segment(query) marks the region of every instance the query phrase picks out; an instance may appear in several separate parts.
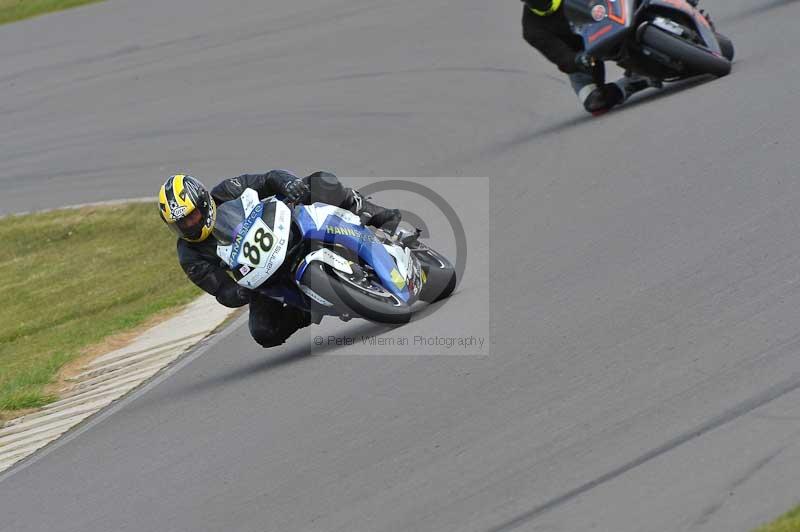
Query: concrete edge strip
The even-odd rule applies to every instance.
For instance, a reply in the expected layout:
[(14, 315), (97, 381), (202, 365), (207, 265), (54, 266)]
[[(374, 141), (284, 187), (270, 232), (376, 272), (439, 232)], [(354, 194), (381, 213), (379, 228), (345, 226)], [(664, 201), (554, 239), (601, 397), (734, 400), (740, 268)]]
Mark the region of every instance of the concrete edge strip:
[[(0, 425), (0, 482), (76, 436), (117, 410), (174, 372), (164, 370), (174, 364), (176, 371), (205, 352), (205, 347), (217, 343), (212, 339), (228, 335), (244, 318), (236, 319), (216, 335), (217, 329), (229, 320), (235, 309), (220, 310), (218, 303), (209, 296), (201, 296), (176, 316), (142, 333), (126, 346), (95, 358), (82, 368), (85, 372), (68, 381), (72, 384), (61, 391), (66, 397), (57, 408), (45, 408)], [(138, 197), (70, 205), (33, 211), (0, 214), (0, 219), (63, 210), (152, 202), (156, 202), (156, 197)], [(194, 314), (199, 304), (211, 317), (199, 330), (186, 335), (179, 322)], [(165, 341), (154, 344), (145, 342), (141, 349), (131, 348), (157, 328), (164, 329), (164, 324), (169, 332)], [(13, 443), (26, 440), (36, 444), (24, 453)], [(107, 387), (87, 382), (93, 380), (109, 381)], [(98, 374), (113, 375), (112, 379), (98, 379)], [(139, 378), (125, 379), (126, 374), (137, 374)], [(128, 365), (127, 363), (132, 357), (138, 363)], [(147, 366), (148, 371), (143, 371), (142, 366)], [(71, 410), (74, 414), (65, 416)], [(112, 385), (112, 381), (121, 381)]]
[[(165, 324), (174, 323), (175, 327), (167, 327), (172, 337), (174, 351), (168, 356), (159, 348), (151, 361), (152, 372), (141, 372), (141, 364), (122, 368), (113, 372), (117, 378), (130, 371), (141, 373), (141, 379), (122, 383), (118, 386), (104, 388), (100, 393), (87, 393), (91, 388), (80, 393), (84, 400), (72, 402), (54, 411), (39, 410), (28, 415), (10, 421), (0, 428), (0, 433), (7, 437), (13, 434), (16, 441), (26, 440), (26, 431), (31, 430), (31, 442), (42, 442), (31, 446), (26, 453), (21, 453), (17, 445), (0, 445), (0, 482), (26, 467), (51, 451), (70, 441), (146, 392), (200, 356), (245, 321), (247, 314), (230, 321), (236, 310), (221, 307), (212, 296), (203, 295), (176, 316), (143, 332), (129, 346), (146, 337), (156, 326), (163, 330)], [(209, 319), (202, 325), (202, 331), (192, 335), (197, 338), (194, 343), (187, 344), (185, 328), (180, 322), (188, 316), (196, 316), (198, 306), (208, 309)], [(80, 388), (83, 381), (76, 381), (62, 392), (67, 392)], [(66, 410), (73, 410), (74, 416), (57, 415)], [(33, 432), (43, 435), (47, 433), (53, 437), (40, 439)], [(227, 322), (227, 326), (218, 332), (219, 326)], [(45, 422), (45, 417), (50, 417), (53, 421)], [(21, 431), (18, 425), (28, 426)], [(52, 426), (52, 432), (47, 431), (47, 426)], [(89, 369), (90, 361), (84, 369)]]
[[(120, 350), (100, 356), (91, 361), (87, 366), (92, 368), (116, 362), (120, 360), (126, 359), (147, 353), (150, 353), (170, 347), (174, 342), (170, 342), (148, 346), (144, 349), (130, 350), (120, 349)], [(182, 342), (193, 343), (201, 339), (204, 333), (196, 333), (174, 340)]]

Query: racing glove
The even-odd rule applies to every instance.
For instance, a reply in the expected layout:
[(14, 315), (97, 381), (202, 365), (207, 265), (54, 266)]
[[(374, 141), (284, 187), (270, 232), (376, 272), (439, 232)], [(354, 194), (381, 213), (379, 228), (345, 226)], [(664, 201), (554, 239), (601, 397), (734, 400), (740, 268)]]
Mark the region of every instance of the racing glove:
[(342, 207), (347, 209), (360, 216), (363, 224), (382, 229), (388, 233), (393, 234), (402, 218), (401, 212), (397, 209), (388, 209), (378, 205), (364, 198), (361, 193), (354, 189), (348, 189), (348, 198), (343, 202)]
[(371, 215), (367, 223), (367, 224), (381, 229), (389, 234), (393, 234), (402, 218), (401, 212), (397, 209), (385, 209), (365, 201), (367, 209), (361, 213), (366, 213), (366, 210), (370, 207), (376, 207), (381, 210)]
[(309, 193), (309, 186), (301, 179), (296, 177), (285, 181), (280, 185), (280, 193), (290, 201), (295, 202), (301, 202)]

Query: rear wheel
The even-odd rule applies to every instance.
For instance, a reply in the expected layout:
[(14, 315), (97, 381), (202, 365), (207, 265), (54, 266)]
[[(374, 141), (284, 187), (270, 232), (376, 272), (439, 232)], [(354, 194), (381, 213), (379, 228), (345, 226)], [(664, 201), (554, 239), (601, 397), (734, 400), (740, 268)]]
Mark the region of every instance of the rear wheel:
[(730, 61), (734, 60), (735, 52), (734, 46), (732, 42), (728, 37), (724, 35), (719, 33), (715, 33), (715, 35), (722, 51), (723, 56)]
[(394, 324), (401, 324), (409, 322), (412, 314), (409, 306), (391, 293), (378, 283), (373, 281), (354, 265), (354, 275), (349, 275), (322, 263), (314, 261), (308, 265), (300, 282), (319, 296), (332, 303), (340, 314), (354, 315), (376, 322)]
[(719, 77), (728, 75), (732, 68), (730, 60), (724, 57), (720, 57), (687, 41), (653, 26), (649, 24), (641, 34), (641, 42), (646, 46), (682, 65), (685, 74), (709, 74)]

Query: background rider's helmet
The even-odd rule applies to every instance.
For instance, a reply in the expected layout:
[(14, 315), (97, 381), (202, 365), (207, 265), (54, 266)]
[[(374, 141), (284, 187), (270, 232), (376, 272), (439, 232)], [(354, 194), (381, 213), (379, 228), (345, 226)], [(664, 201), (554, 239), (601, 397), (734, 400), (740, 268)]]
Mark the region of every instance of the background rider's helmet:
[(159, 211), (162, 219), (179, 237), (191, 242), (200, 242), (206, 240), (212, 233), (216, 217), (216, 206), (208, 190), (201, 182), (192, 176), (180, 174), (170, 176), (161, 187), (159, 194)]

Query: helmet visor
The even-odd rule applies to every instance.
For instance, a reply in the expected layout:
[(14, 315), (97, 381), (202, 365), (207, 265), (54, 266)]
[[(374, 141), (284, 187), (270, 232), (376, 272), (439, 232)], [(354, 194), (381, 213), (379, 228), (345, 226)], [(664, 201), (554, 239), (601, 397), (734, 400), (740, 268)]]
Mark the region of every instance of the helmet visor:
[(192, 240), (196, 240), (201, 237), (204, 224), (203, 214), (200, 209), (196, 208), (184, 217), (176, 221), (176, 225), (181, 234), (185, 237)]

